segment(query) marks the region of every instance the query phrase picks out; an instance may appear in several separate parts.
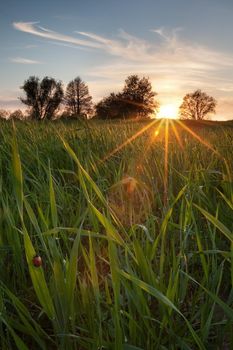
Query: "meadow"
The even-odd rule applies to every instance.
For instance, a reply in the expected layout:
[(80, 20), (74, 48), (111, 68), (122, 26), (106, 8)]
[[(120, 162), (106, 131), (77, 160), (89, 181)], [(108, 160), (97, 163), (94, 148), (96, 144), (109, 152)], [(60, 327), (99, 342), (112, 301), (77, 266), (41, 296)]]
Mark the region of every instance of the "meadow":
[[(0, 349), (7, 350), (47, 349), (82, 350), (113, 349), (118, 350), (163, 349), (233, 349), (233, 186), (232, 177), (233, 155), (233, 128), (231, 124), (173, 122), (156, 120), (144, 122), (117, 121), (63, 122), (0, 122), (0, 192)], [(41, 256), (42, 266), (34, 266), (35, 255)]]

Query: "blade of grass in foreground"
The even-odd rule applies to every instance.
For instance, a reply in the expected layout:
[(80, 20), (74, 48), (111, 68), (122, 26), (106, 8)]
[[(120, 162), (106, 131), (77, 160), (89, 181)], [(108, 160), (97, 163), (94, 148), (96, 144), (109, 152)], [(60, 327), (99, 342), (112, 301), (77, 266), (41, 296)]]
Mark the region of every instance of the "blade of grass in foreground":
[(113, 315), (115, 331), (115, 340), (114, 349), (117, 350), (122, 348), (123, 334), (120, 319), (121, 321), (120, 314), (120, 278), (118, 271), (119, 267), (118, 260), (117, 251), (115, 243), (109, 241), (108, 248), (110, 261), (110, 265), (112, 281), (113, 290), (114, 298), (114, 306), (112, 311)]
[(52, 176), (50, 167), (49, 169), (49, 195), (51, 211), (51, 215), (53, 227), (57, 227), (58, 225), (58, 218), (56, 202), (55, 193), (54, 189)]
[(74, 152), (68, 144), (63, 140), (62, 139), (65, 148), (70, 156), (74, 161), (78, 167), (81, 171), (83, 175), (87, 180), (90, 184), (96, 194), (101, 201), (106, 207), (107, 205), (107, 203), (103, 195), (98, 187), (95, 183), (90, 176), (82, 166), (79, 160)]
[(23, 215), (23, 177), (21, 164), (16, 137), (14, 134), (13, 143), (12, 154), (12, 158), (14, 181), (14, 186), (18, 208), (23, 228), (24, 240), (24, 244), (25, 252), (30, 274), (35, 291), (38, 298), (44, 310), (49, 318), (52, 319), (55, 313), (54, 307), (44, 275), (43, 268), (41, 267), (34, 267), (33, 263), (33, 259), (36, 253), (28, 233), (24, 224)]
[(23, 231), (24, 235), (24, 243), (25, 251), (29, 269), (30, 274), (35, 291), (40, 303), (48, 317), (51, 319), (54, 317), (55, 312), (53, 302), (49, 292), (48, 286), (47, 285), (42, 267), (34, 267), (33, 262), (32, 264), (33, 259), (36, 254), (35, 250), (32, 243), (28, 233), (25, 227), (24, 227)]
[(221, 222), (215, 217), (197, 205), (194, 206), (206, 217), (206, 219), (209, 221), (217, 228), (233, 243), (233, 233)]
[(198, 346), (199, 349), (203, 350), (205, 349), (204, 345), (199, 337), (192, 327), (192, 326), (186, 317), (181, 312), (165, 295), (155, 288), (139, 279), (136, 277), (129, 274), (122, 270), (119, 271), (120, 275), (129, 280), (146, 292), (151, 295), (153, 296), (159, 301), (175, 311), (182, 317), (187, 325), (192, 336)]
[(13, 179), (13, 183), (16, 199), (18, 210), (21, 218), (23, 218), (23, 180), (21, 163), (19, 154), (17, 141), (16, 138), (15, 129), (14, 132), (12, 146), (12, 161)]
[(13, 329), (4, 318), (1, 317), (1, 315), (0, 315), (0, 319), (5, 325), (9, 330), (14, 340), (16, 345), (19, 350), (29, 350), (29, 349), (23, 341), (15, 332)]
[[(73, 314), (74, 310), (73, 304), (76, 285), (77, 271), (77, 264), (79, 251), (80, 237), (80, 232), (79, 230), (74, 241), (73, 246), (71, 250), (69, 263), (67, 273), (66, 279), (67, 285), (66, 293), (67, 293), (68, 310), (70, 317)], [(72, 317), (72, 320), (74, 320), (74, 317)]]
[[(51, 340), (49, 337), (36, 321), (24, 304), (20, 301), (20, 299), (9, 290), (4, 284), (0, 283), (0, 289), (7, 295), (10, 300), (12, 304), (12, 307), (17, 311), (19, 322), (27, 329), (28, 335), (29, 333), (31, 338), (35, 340), (40, 348), (44, 350), (46, 349), (45, 342), (43, 338)], [(13, 321), (10, 317), (9, 322), (14, 324), (14, 319)]]
[(123, 239), (111, 223), (106, 216), (105, 216), (94, 206), (90, 200), (88, 193), (87, 187), (85, 181), (87, 182), (96, 194), (97, 196), (104, 205), (106, 207), (108, 207), (106, 200), (98, 187), (90, 176), (82, 166), (75, 153), (74, 152), (67, 143), (63, 140), (63, 143), (65, 148), (73, 160), (74, 160), (78, 167), (79, 173), (78, 172), (79, 178), (79, 180), (85, 196), (91, 209), (94, 213), (95, 215), (98, 219), (100, 223), (104, 226), (109, 237), (114, 239), (118, 244), (126, 246)]
[(232, 321), (233, 323), (233, 311), (231, 307), (230, 307), (225, 303), (216, 295), (207, 289), (201, 284), (198, 282), (188, 274), (186, 272), (182, 271), (179, 271), (183, 274), (189, 279), (196, 284), (208, 294), (213, 300), (215, 302), (222, 308), (225, 313)]
[(224, 200), (233, 211), (233, 202), (226, 197), (221, 191), (217, 189), (218, 192)]
[(119, 244), (125, 246), (125, 245), (124, 241), (120, 235), (116, 230), (109, 220), (90, 202), (89, 203), (96, 216), (104, 227), (109, 237), (114, 240)]

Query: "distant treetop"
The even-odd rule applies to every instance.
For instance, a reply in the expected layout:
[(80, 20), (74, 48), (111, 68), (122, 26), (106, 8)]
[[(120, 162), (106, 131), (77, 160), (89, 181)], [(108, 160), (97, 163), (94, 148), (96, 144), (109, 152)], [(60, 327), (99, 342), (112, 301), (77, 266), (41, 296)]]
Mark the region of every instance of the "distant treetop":
[(38, 77), (32, 76), (26, 80), (21, 88), (22, 88), (27, 96), (24, 98), (20, 98), (23, 103), (29, 107), (31, 117), (38, 120), (47, 119), (52, 119), (54, 116), (62, 101), (63, 97), (63, 93), (62, 84), (60, 81), (56, 81), (54, 78), (46, 77), (40, 81)]
[(145, 77), (141, 78), (137, 75), (129, 75), (125, 81), (124, 87), (122, 91), (118, 93), (112, 93), (108, 96), (102, 99), (96, 106), (96, 117), (103, 119), (109, 119), (122, 118), (126, 119), (131, 118), (147, 118), (154, 114), (158, 111), (159, 105), (158, 101), (154, 100), (157, 93), (153, 91), (151, 83), (149, 79)]
[[(136, 74), (127, 76), (123, 89), (117, 93), (111, 93), (100, 101), (93, 107), (92, 97), (89, 92), (88, 85), (78, 76), (69, 82), (64, 93), (61, 81), (58, 81), (53, 78), (45, 77), (40, 81), (39, 77), (32, 76), (27, 79), (21, 88), (24, 90), (26, 96), (20, 99), (28, 108), (29, 117), (39, 120), (50, 119), (57, 117), (61, 117), (66, 119), (70, 117), (81, 118), (89, 118), (93, 116), (100, 119), (142, 119), (151, 117), (155, 117), (159, 109), (159, 103), (157, 99), (157, 94), (153, 89), (149, 77), (140, 77)], [(216, 112), (217, 101), (215, 99), (199, 89), (184, 96), (183, 101), (179, 109), (179, 114), (181, 119), (185, 119), (200, 120), (208, 118), (208, 115)], [(17, 119), (23, 119), (22, 111), (17, 110), (12, 114), (12, 118)], [(9, 119), (9, 115), (8, 111), (0, 110), (0, 117)]]
[(93, 111), (93, 108), (92, 97), (90, 96), (88, 86), (82, 80), (80, 77), (76, 77), (76, 78), (68, 83), (64, 99), (64, 103), (67, 111), (69, 115), (77, 117), (81, 117), (82, 116), (87, 117), (91, 115)]
[(217, 101), (212, 97), (208, 95), (200, 90), (196, 90), (195, 92), (186, 94), (183, 99), (183, 101), (179, 109), (179, 111), (181, 119), (185, 119), (202, 120), (207, 118), (208, 114), (212, 113), (216, 113), (216, 111)]

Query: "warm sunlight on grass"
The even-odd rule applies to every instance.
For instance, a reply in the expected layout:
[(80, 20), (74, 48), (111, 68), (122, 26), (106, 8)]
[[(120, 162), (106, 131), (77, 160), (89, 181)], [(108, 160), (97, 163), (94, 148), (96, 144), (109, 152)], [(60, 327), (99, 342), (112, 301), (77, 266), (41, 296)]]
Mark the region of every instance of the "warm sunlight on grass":
[(158, 118), (162, 118), (177, 119), (178, 117), (178, 110), (177, 106), (176, 106), (172, 104), (161, 105), (158, 115)]

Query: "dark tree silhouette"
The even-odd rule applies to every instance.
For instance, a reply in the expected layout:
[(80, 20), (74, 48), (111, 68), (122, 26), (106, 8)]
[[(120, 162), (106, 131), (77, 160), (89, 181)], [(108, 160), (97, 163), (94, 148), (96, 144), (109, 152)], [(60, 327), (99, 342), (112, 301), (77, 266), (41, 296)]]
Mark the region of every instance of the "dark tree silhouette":
[(124, 118), (126, 110), (125, 111), (126, 105), (122, 98), (122, 94), (119, 94), (111, 93), (108, 97), (104, 98), (98, 103), (97, 103), (95, 107), (96, 111), (96, 117), (102, 119), (111, 119)]
[(61, 103), (63, 98), (63, 94), (62, 83), (52, 78), (46, 77), (40, 81), (36, 76), (32, 76), (25, 81), (23, 86), (21, 87), (24, 91), (26, 95), (26, 98), (21, 98), (21, 101), (29, 107), (30, 111), (30, 116), (35, 119), (39, 120), (46, 119), (52, 119)]
[(102, 119), (129, 118), (145, 118), (150, 117), (151, 114), (155, 114), (158, 110), (159, 104), (155, 99), (156, 93), (152, 90), (152, 86), (148, 78), (144, 77), (140, 79), (138, 75), (130, 75), (125, 81), (125, 85), (122, 92), (117, 93), (119, 94), (112, 93), (107, 97), (101, 100), (96, 106), (96, 116)]
[(64, 100), (66, 107), (67, 111), (72, 115), (77, 117), (84, 116), (89, 116), (92, 112), (93, 110), (92, 97), (90, 96), (88, 86), (82, 80), (79, 76), (73, 80), (69, 82), (67, 86)]
[(217, 102), (213, 97), (209, 96), (204, 92), (200, 90), (196, 90), (196, 91), (192, 93), (186, 94), (181, 105), (179, 109), (179, 112), (181, 119), (186, 119), (201, 120), (206, 119), (207, 115), (210, 113), (214, 113), (216, 112), (216, 108)]
[(131, 117), (146, 118), (157, 111), (159, 107), (159, 103), (154, 99), (157, 93), (153, 91), (151, 83), (148, 78), (144, 77), (140, 79), (139, 75), (130, 75), (125, 81), (125, 85), (123, 90), (122, 97), (126, 105), (126, 114)]

